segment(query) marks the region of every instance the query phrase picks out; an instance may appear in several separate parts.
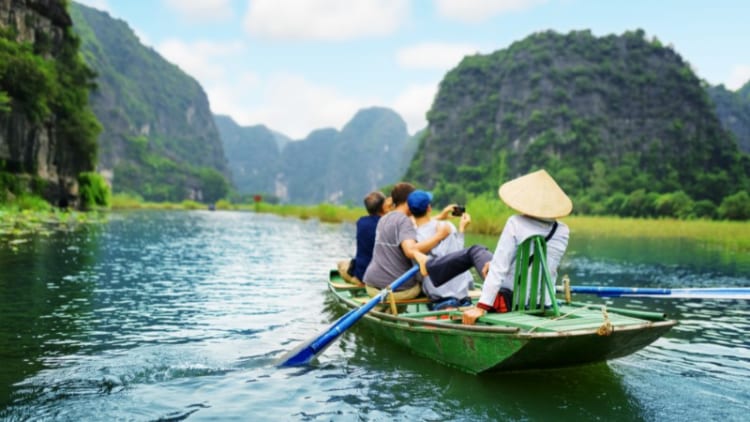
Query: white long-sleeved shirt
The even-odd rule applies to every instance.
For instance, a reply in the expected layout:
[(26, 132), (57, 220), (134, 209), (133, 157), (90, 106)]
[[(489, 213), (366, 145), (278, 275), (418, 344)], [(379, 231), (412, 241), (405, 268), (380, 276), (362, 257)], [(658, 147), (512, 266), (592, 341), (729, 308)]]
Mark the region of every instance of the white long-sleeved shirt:
[[(547, 236), (552, 228), (553, 222), (543, 221), (520, 215), (513, 215), (506, 221), (493, 256), (488, 274), (484, 282), (479, 302), (487, 307), (492, 307), (496, 297), (501, 287), (512, 290), (514, 286), (513, 279), (515, 272), (516, 253), (520, 244), (529, 237), (535, 235)], [(558, 267), (567, 247), (569, 236), (569, 227), (563, 223), (558, 221), (558, 226), (553, 236), (547, 243), (547, 262), (552, 280), (556, 280)]]

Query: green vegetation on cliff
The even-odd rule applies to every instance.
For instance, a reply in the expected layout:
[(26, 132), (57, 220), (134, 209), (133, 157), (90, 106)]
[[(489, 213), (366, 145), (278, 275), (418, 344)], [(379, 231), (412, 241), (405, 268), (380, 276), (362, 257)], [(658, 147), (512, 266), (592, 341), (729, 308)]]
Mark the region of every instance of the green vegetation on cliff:
[[(4, 119), (17, 112), (33, 125), (55, 124), (58, 140), (62, 141), (61, 150), (71, 157), (73, 172), (91, 170), (95, 167), (97, 150), (96, 138), (101, 128), (96, 118), (88, 105), (88, 91), (93, 86), (94, 74), (84, 63), (78, 54), (79, 40), (69, 27), (63, 30), (64, 36), (59, 50), (51, 51), (48, 36), (40, 32), (35, 43), (18, 42), (16, 30), (10, 27), (0, 30), (0, 113)], [(3, 164), (10, 170), (36, 174), (35, 168), (17, 168), (12, 157)]]
[(207, 96), (197, 81), (163, 58), (152, 49), (144, 46), (125, 22), (110, 17), (107, 13), (73, 3), (70, 9), (75, 29), (82, 39), (82, 49), (85, 60), (98, 73), (97, 88), (91, 95), (92, 107), (102, 123), (104, 129), (100, 138), (100, 168), (112, 174), (112, 185), (115, 192), (134, 194), (153, 201), (178, 201), (192, 199), (213, 202), (226, 196), (229, 190), (229, 173), (220, 138), (211, 114)]
[(750, 214), (727, 213), (732, 203), (741, 203), (750, 188), (750, 156), (740, 152), (732, 136), (722, 128), (703, 84), (675, 51), (654, 39), (648, 40), (642, 30), (595, 38), (588, 30), (563, 35), (551, 31), (538, 33), (492, 54), (469, 56), (445, 76), (428, 117), (429, 125), (406, 177), (435, 190), (436, 197), (451, 202), (495, 192), (502, 181), (539, 168), (546, 168), (574, 199), (574, 212), (639, 217), (650, 216), (728, 218), (750, 219)]
[[(30, 194), (42, 196), (51, 202), (64, 204), (74, 197), (76, 179), (79, 173), (94, 170), (97, 157), (97, 136), (102, 128), (88, 104), (89, 91), (94, 85), (94, 72), (84, 63), (79, 54), (79, 39), (71, 29), (71, 23), (63, 1), (51, 1), (36, 5), (26, 2), (14, 2), (5, 6), (0, 24), (0, 139), (4, 140), (0, 154), (0, 201), (20, 200)], [(9, 19), (13, 16), (21, 17), (23, 25), (18, 25), (19, 20)]]

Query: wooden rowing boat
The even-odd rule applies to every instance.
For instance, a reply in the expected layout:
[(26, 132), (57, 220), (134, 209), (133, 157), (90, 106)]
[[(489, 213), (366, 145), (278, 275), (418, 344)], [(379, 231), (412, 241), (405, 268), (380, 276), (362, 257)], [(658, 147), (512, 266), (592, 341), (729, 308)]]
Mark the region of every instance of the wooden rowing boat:
[[(600, 362), (629, 355), (647, 346), (671, 329), (677, 322), (669, 319), (663, 314), (579, 303), (558, 301), (559, 316), (547, 311), (487, 314), (479, 319), (475, 326), (461, 324), (461, 310), (429, 312), (426, 298), (394, 303), (386, 303), (364, 315), (361, 321), (377, 334), (409, 349), (414, 353), (473, 374), (486, 372), (554, 368)], [(348, 310), (357, 308), (371, 299), (362, 285), (355, 285), (344, 281), (337, 270), (331, 270), (327, 287), (340, 305)], [(476, 301), (478, 291), (471, 293)]]

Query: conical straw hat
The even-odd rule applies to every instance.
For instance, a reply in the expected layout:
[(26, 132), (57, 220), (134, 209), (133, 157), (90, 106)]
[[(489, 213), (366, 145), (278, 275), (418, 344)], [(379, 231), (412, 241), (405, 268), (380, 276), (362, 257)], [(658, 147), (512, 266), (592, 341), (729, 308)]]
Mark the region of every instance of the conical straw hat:
[(569, 215), (572, 210), (572, 202), (551, 176), (543, 169), (506, 182), (500, 187), (498, 192), (501, 199), (511, 208), (523, 214), (533, 217), (544, 219), (554, 219)]

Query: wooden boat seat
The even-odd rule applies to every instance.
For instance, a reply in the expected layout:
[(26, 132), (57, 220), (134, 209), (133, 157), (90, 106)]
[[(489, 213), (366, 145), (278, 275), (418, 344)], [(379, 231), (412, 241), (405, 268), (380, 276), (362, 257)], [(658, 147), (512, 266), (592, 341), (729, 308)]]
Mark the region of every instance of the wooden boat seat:
[[(420, 304), (425, 304), (430, 303), (429, 297), (421, 296), (416, 298), (403, 300), (396, 300), (395, 303), (397, 305)], [(481, 290), (477, 289), (469, 290), (469, 296), (472, 300), (477, 299), (481, 296)], [(354, 297), (353, 300), (360, 303), (365, 303), (372, 299), (370, 296), (366, 295), (364, 296)], [(388, 299), (385, 300), (388, 301)]]
[(545, 306), (546, 298), (551, 298), (551, 308), (555, 316), (559, 316), (560, 314), (555, 296), (555, 287), (547, 265), (547, 246), (544, 236), (536, 235), (524, 240), (518, 248), (516, 255), (513, 296), (511, 310), (523, 313), (532, 313), (545, 312)]
[(330, 282), (331, 286), (335, 288), (336, 289), (342, 289), (346, 290), (351, 289), (364, 289), (365, 285), (363, 283), (355, 284), (350, 283), (346, 282)]

